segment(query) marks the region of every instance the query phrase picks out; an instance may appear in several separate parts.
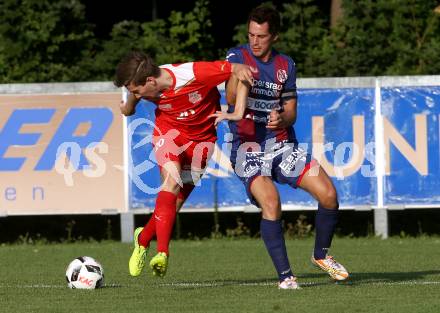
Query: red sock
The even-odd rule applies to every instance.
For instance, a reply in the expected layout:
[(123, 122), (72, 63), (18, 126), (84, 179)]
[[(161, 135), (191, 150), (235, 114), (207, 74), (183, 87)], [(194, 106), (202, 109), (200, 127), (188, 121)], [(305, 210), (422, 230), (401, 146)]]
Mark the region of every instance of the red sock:
[(149, 220), (145, 225), (141, 233), (139, 234), (138, 241), (141, 246), (148, 247), (151, 241), (155, 235), (156, 233), (156, 228), (154, 214), (152, 214)]
[(176, 216), (176, 202), (177, 196), (170, 192), (164, 191), (160, 191), (157, 196), (155, 210), (152, 218), (154, 218), (156, 227), (157, 247), (157, 252), (165, 252), (168, 256), (169, 252), (169, 245)]

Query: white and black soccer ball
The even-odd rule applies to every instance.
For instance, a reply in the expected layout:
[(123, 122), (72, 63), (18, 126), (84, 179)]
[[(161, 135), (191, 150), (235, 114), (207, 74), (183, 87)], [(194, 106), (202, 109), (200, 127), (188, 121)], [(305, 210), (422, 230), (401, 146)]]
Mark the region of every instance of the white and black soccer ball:
[(102, 287), (104, 283), (104, 273), (102, 265), (93, 258), (86, 256), (82, 256), (74, 259), (68, 266), (66, 270), (66, 278), (69, 288), (76, 289), (93, 289)]

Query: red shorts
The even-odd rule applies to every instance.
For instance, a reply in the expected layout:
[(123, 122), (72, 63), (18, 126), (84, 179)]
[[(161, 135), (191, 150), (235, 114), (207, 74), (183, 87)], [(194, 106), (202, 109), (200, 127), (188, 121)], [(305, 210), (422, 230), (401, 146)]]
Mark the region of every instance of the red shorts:
[(181, 176), (183, 184), (191, 184), (195, 185), (204, 173), (208, 162), (214, 151), (216, 137), (209, 138), (208, 140), (202, 142), (198, 141), (192, 141), (181, 135), (178, 130), (172, 129), (167, 132), (160, 134), (156, 131), (154, 132), (153, 139), (153, 145), (156, 158), (159, 166), (162, 167), (168, 162), (176, 162), (180, 164), (181, 168)]

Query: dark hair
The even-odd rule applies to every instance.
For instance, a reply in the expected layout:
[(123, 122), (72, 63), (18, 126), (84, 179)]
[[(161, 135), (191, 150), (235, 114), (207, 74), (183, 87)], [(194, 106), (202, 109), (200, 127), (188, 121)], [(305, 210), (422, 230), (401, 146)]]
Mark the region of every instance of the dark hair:
[(247, 25), (249, 26), (250, 22), (253, 21), (259, 24), (263, 24), (263, 23), (267, 22), (269, 26), (269, 31), (272, 35), (276, 35), (279, 33), (281, 25), (279, 12), (273, 8), (266, 5), (260, 5), (252, 10), (249, 15)]
[(145, 84), (147, 77), (158, 77), (160, 74), (160, 68), (156, 65), (151, 57), (146, 54), (139, 51), (132, 51), (124, 57), (120, 61), (116, 68), (114, 83), (115, 86), (120, 87), (129, 85), (130, 83), (134, 83), (136, 86)]

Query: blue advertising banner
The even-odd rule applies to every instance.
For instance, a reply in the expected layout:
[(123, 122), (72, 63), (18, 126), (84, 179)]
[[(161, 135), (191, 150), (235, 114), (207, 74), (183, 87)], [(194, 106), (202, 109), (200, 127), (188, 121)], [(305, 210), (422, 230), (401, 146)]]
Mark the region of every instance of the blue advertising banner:
[[(357, 206), (370, 206), (376, 204), (376, 187), (374, 161), (374, 88), (346, 88), (342, 89), (308, 89), (299, 91), (298, 106), (298, 118), (295, 124), (296, 135), (299, 141), (309, 146), (308, 150), (332, 178), (339, 196), (340, 205), (348, 207)], [(287, 189), (282, 203), (300, 203), (305, 202), (311, 205), (315, 205), (315, 201), (311, 202), (310, 197), (302, 191), (298, 191), (296, 196)], [(313, 152), (311, 147), (313, 141)]]
[(410, 206), (414, 205), (427, 206), (440, 205), (440, 165), (439, 156), (440, 146), (439, 141), (440, 125), (439, 121), (440, 113), (440, 87), (403, 87), (381, 88), (381, 108), (384, 119), (385, 170), (384, 183), (384, 205), (403, 205)]
[[(376, 183), (374, 175), (373, 147), (374, 143), (374, 88), (352, 88), (350, 89), (306, 89), (299, 92), (298, 118), (295, 127), (298, 140), (303, 148), (313, 154), (334, 179), (342, 206), (373, 206), (376, 201)], [(154, 104), (144, 101), (138, 107), (136, 114), (128, 119), (130, 159), (133, 165), (130, 171), (130, 208), (154, 208), (155, 199), (159, 186), (159, 174), (151, 144), (151, 134), (154, 127)], [(219, 208), (228, 207), (242, 207), (249, 204), (244, 187), (231, 168), (228, 160), (230, 135), (227, 123), (223, 122), (218, 127), (217, 150), (209, 163), (208, 168), (199, 185), (187, 200), (184, 208), (213, 208), (216, 204)], [(280, 192), (283, 205), (312, 207), (316, 206), (315, 201), (304, 191), (286, 186), (280, 186)]]

